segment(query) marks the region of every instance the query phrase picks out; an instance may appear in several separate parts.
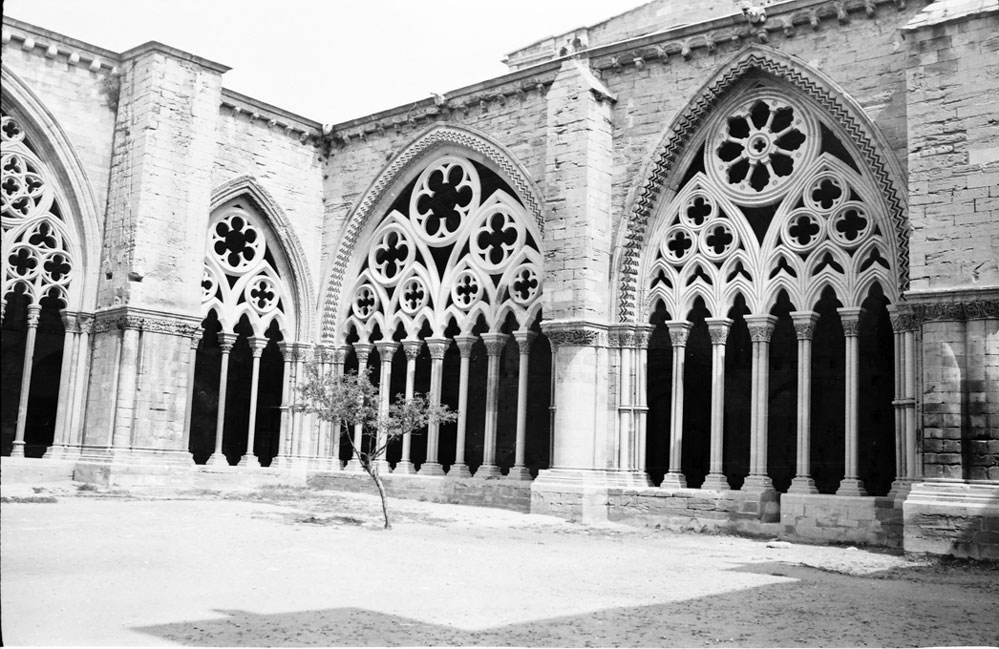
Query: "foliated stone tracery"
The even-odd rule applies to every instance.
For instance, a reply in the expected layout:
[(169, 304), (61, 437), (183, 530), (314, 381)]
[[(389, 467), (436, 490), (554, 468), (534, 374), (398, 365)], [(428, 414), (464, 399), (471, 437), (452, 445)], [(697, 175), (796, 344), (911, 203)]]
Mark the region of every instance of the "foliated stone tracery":
[(806, 105), (759, 86), (724, 104), (708, 122), (700, 159), (693, 163), (697, 169), (680, 189), (654, 232), (647, 275), (647, 306), (661, 301), (671, 313), (684, 314), (700, 296), (711, 313), (724, 316), (740, 292), (753, 312), (767, 312), (780, 288), (786, 290), (793, 304), (810, 309), (826, 286), (831, 286), (845, 304), (860, 305), (875, 280), (895, 300), (895, 272), (889, 260), (893, 258), (890, 242), (884, 237), (891, 229), (870, 180), (856, 170), (851, 156)]
[(293, 314), (289, 308), (290, 291), (277, 266), (274, 248), (258, 216), (239, 201), (217, 211), (211, 221), (206, 251), (202, 283), (202, 311), (206, 314), (214, 308), (224, 331), (233, 332), (237, 323), (245, 316), (251, 325), (255, 336), (263, 336), (273, 321), (286, 333), (294, 331)]
[(0, 184), (0, 193), (2, 197), (3, 265), (3, 297), (5, 301), (10, 293), (21, 292), (28, 298), (30, 304), (35, 304), (45, 297), (56, 298), (64, 308), (69, 302), (68, 290), (74, 274), (75, 266), (71, 237), (62, 217), (54, 190), (41, 163), (26, 141), (24, 131), (14, 118), (4, 113), (0, 130), (2, 138), (2, 180)]
[(501, 183), (483, 181), (482, 173), (489, 173), (462, 156), (444, 155), (426, 167), (412, 185), (405, 204), (398, 203), (372, 232), (367, 255), (351, 288), (349, 310), (342, 336), (353, 327), (363, 341), (369, 337), (377, 325), (384, 334), (402, 325), (410, 338), (416, 338), (425, 324), (439, 337), (453, 319), (463, 333), (470, 333), (480, 315), (494, 331), (499, 329), (508, 313), (512, 313), (522, 329), (531, 326), (540, 305), (542, 256), (538, 249), (537, 234), (524, 207)]

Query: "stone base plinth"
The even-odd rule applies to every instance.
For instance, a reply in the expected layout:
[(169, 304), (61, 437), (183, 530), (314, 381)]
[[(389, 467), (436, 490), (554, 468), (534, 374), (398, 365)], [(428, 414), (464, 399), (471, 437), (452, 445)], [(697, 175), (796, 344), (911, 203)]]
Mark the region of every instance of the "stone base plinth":
[(777, 531), (778, 494), (772, 490), (747, 491), (696, 489), (691, 488), (673, 489), (672, 488), (611, 489), (609, 493), (608, 519), (615, 522), (681, 531), (740, 534), (754, 536), (774, 536)]
[(645, 473), (637, 472), (561, 469), (541, 470), (531, 487), (531, 513), (559, 516), (566, 519), (587, 522), (598, 522), (608, 520), (609, 493), (612, 489), (635, 488), (652, 488)]
[(0, 460), (0, 471), (4, 484), (37, 484), (69, 481), (73, 479), (75, 462), (44, 458), (4, 457)]
[(822, 494), (787, 493), (782, 495), (780, 503), (781, 521), (781, 537), (790, 540), (817, 543), (843, 543), (889, 547), (901, 547), (901, 512), (895, 505), (894, 499), (889, 497), (859, 496), (849, 496)]
[(999, 483), (934, 482), (914, 483), (903, 505), (904, 534), (903, 547), (906, 553), (944, 555), (970, 558), (999, 560)]

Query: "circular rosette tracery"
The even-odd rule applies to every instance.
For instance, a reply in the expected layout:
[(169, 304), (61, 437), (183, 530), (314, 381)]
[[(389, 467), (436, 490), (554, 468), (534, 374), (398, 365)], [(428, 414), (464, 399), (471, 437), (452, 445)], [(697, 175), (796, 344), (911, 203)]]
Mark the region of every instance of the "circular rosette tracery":
[(408, 238), (404, 230), (398, 224), (390, 224), (382, 229), (376, 237), (376, 241), (369, 254), (368, 264), (375, 281), (387, 286), (394, 285), (416, 257), (416, 249), (414, 245)]
[(212, 269), (206, 265), (203, 270), (203, 277), (201, 282), (202, 294), (202, 302), (206, 302), (217, 297), (219, 286), (219, 281)]
[(679, 219), (681, 223), (695, 230), (700, 228), (713, 219), (718, 215), (718, 208), (714, 199), (702, 191), (696, 191), (687, 198), (679, 212)]
[(406, 315), (413, 316), (422, 310), (430, 301), (430, 291), (427, 286), (425, 281), (418, 275), (412, 275), (401, 283), (398, 299), (400, 308)]
[(700, 250), (707, 258), (714, 262), (719, 262), (739, 247), (739, 237), (732, 223), (726, 219), (717, 219), (701, 231), (699, 236)]
[(828, 230), (830, 237), (844, 247), (850, 249), (854, 248), (864, 241), (873, 231), (873, 220), (862, 203), (855, 201), (850, 201), (843, 204), (834, 214), (829, 221)]
[(442, 245), (452, 243), (458, 235), (461, 225), (471, 212), (478, 207), (480, 198), (480, 181), (477, 173), (470, 163), (457, 157), (447, 156), (425, 169), (418, 179), (411, 198), (410, 214), (421, 234), (434, 245)]
[(353, 315), (361, 321), (365, 321), (380, 309), (380, 301), (377, 290), (370, 283), (363, 283), (356, 288), (354, 292), (351, 309)]
[(769, 92), (762, 92), (744, 100), (734, 108), (721, 114), (713, 124), (713, 135), (705, 148), (705, 169), (716, 185), (744, 204), (755, 205), (766, 204), (778, 199), (788, 181), (817, 154), (820, 139), (818, 125), (814, 118), (798, 104)]
[(247, 283), (244, 292), (245, 299), (257, 313), (262, 315), (273, 311), (278, 305), (280, 298), (280, 289), (275, 281), (266, 275), (262, 274), (255, 277)]
[(826, 237), (826, 220), (810, 210), (806, 209), (798, 209), (791, 213), (784, 222), (781, 234), (781, 239), (786, 246), (797, 253), (805, 253), (815, 248)]
[(520, 306), (528, 306), (536, 300), (541, 291), (541, 278), (537, 267), (531, 262), (521, 264), (514, 269), (509, 284), (509, 293), (513, 301)]
[(241, 211), (232, 211), (220, 220), (211, 231), (211, 248), (217, 262), (226, 270), (235, 273), (245, 273), (263, 263), (265, 242), (263, 235)]
[(47, 198), (47, 186), (42, 178), (23, 156), (13, 153), (2, 156), (2, 181), (0, 181), (0, 196), (2, 196), (2, 214), (6, 219), (20, 220), (29, 218), (46, 210), (48, 202)]
[(486, 293), (486, 285), (474, 269), (466, 268), (457, 274), (450, 290), (451, 299), (456, 307), (466, 312), (480, 302)]
[(675, 265), (682, 265), (688, 258), (692, 257), (696, 249), (697, 235), (692, 229), (684, 225), (675, 225), (667, 230), (663, 238), (660, 251), (664, 258)]
[(472, 258), (477, 266), (490, 273), (498, 272), (507, 264), (511, 257), (522, 249), (526, 242), (526, 232), (520, 220), (503, 203), (490, 207), (479, 221), (471, 234), (469, 245)]
[(33, 247), (22, 242), (11, 247), (7, 257), (7, 273), (12, 279), (31, 280), (38, 276), (42, 269), (41, 254)]
[(845, 202), (849, 197), (849, 185), (845, 179), (829, 171), (825, 171), (815, 176), (808, 184), (803, 197), (805, 206), (814, 212), (828, 213), (834, 210)]
[(24, 132), (14, 119), (4, 113), (0, 119), (0, 137), (4, 144), (12, 144), (24, 141)]

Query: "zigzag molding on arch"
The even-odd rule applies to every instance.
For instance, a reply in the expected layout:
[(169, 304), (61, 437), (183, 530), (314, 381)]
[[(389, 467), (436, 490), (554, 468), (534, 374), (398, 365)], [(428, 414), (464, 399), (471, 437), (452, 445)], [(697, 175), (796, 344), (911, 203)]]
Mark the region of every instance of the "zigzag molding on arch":
[(284, 211), (270, 193), (252, 175), (242, 175), (229, 180), (212, 190), (210, 209), (213, 212), (229, 201), (242, 197), (247, 197), (255, 203), (260, 212), (267, 220), (285, 254), (293, 272), (292, 283), (297, 301), (295, 318), (298, 324), (297, 338), (302, 339), (308, 338), (314, 329), (314, 312), (315, 299), (312, 280), (307, 258), (301, 243)]
[(617, 302), (619, 322), (629, 322), (637, 316), (637, 284), (641, 256), (645, 248), (648, 226), (668, 180), (691, 142), (726, 92), (752, 72), (760, 72), (789, 83), (819, 105), (849, 136), (879, 188), (894, 227), (898, 261), (897, 273), (900, 293), (909, 288), (909, 252), (906, 196), (901, 173), (895, 161), (880, 152), (890, 150), (886, 141), (859, 106), (834, 81), (800, 61), (770, 47), (752, 43), (730, 59), (673, 120), (656, 149), (657, 153), (645, 168), (644, 181), (638, 190), (618, 238), (618, 253), (613, 268), (617, 269)]
[(381, 216), (372, 213), (380, 204), (392, 186), (414, 166), (428, 159), (433, 152), (446, 146), (454, 146), (476, 153), (494, 164), (511, 185), (537, 224), (539, 233), (544, 233), (544, 219), (540, 192), (524, 168), (507, 149), (489, 139), (487, 135), (464, 126), (437, 123), (424, 132), (395, 156), (377, 176), (347, 220), (329, 275), (323, 306), (320, 340), (327, 343), (333, 342), (337, 325), (337, 309), (346, 272), (361, 234), (370, 219)]

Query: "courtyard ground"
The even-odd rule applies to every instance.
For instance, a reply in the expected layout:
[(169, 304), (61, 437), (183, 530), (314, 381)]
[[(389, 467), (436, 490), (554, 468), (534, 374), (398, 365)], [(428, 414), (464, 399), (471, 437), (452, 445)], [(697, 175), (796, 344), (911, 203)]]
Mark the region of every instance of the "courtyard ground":
[(366, 645), (609, 646), (970, 646), (999, 644), (999, 571), (994, 565), (917, 561), (861, 549), (796, 545), (732, 537), (680, 534), (612, 525), (586, 526), (545, 517), (452, 505), (393, 500), (394, 529), (381, 530), (377, 497), (293, 488), (233, 492), (141, 490), (97, 490), (68, 484), (4, 487), (2, 511), (2, 620), (5, 645), (151, 645), (174, 644), (225, 646)]

